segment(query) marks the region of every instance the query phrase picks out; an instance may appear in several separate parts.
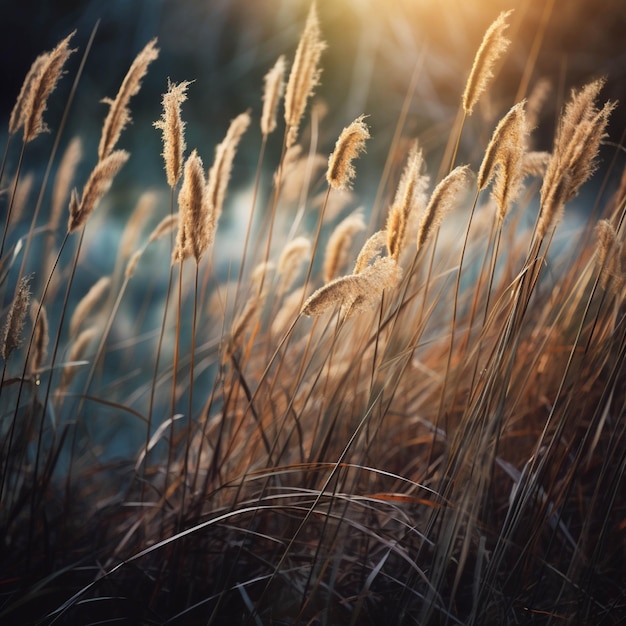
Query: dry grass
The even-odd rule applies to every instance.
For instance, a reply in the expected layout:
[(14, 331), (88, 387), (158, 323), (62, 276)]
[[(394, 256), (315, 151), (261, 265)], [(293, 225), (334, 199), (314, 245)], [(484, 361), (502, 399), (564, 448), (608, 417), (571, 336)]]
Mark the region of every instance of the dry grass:
[[(485, 121), (483, 158), (465, 165), (434, 164), (413, 137), (394, 145), (396, 166), (379, 165), (391, 183), (383, 193), (386, 216), (365, 208), (327, 218), (336, 193), (357, 178), (369, 129), (360, 117), (326, 145), (318, 150), (309, 129), (295, 145), (321, 71), (322, 29), (313, 6), (295, 55), (283, 102), (286, 57), (280, 57), (259, 88), (261, 146), (244, 134), (254, 120), (251, 111), (235, 116), (207, 172), (196, 146), (186, 155), (184, 104), (190, 82), (171, 83), (163, 97), (164, 189), (170, 200), (168, 215), (148, 191), (121, 239), (115, 270), (76, 303), (74, 279), (88, 270), (82, 253), (105, 218), (96, 211), (130, 153), (115, 147), (130, 117), (129, 104), (158, 50), (153, 39), (132, 64), (105, 121), (98, 158), (81, 196), (70, 191), (82, 153), (80, 140), (71, 140), (58, 168), (51, 207), (21, 241), (10, 209), (16, 193), (2, 195), (7, 214), (0, 268), (3, 334), (0, 412), (0, 622), (25, 624), (130, 623), (157, 624), (618, 624), (626, 621), (626, 500), (624, 488), (626, 437), (624, 182), (610, 200), (600, 193), (591, 223), (565, 236), (574, 244), (557, 254), (563, 210), (594, 171), (614, 102), (602, 102), (602, 80), (593, 80), (571, 95), (562, 112), (552, 155), (533, 151), (532, 126), (545, 90), (513, 105), (499, 123)], [(234, 178), (242, 179), (236, 156), (241, 143), (259, 152), (241, 264), (231, 284), (208, 249), (227, 234), (218, 221)], [(506, 12), (487, 32), (458, 109), (469, 115), (492, 77), (493, 63), (505, 49)], [(9, 156), (0, 185), (17, 189), (33, 138), (25, 133), (17, 167)], [(19, 254), (35, 249), (41, 241), (41, 271), (25, 277)], [(17, 100), (19, 111), (50, 53), (36, 61)], [(280, 160), (264, 164), (266, 143), (276, 129)], [(463, 124), (446, 138), (456, 161)], [(63, 229), (58, 206), (69, 206), (69, 225)], [(151, 290), (152, 279), (166, 286), (164, 297)], [(9, 128), (14, 134), (21, 114), (13, 113)], [(121, 314), (132, 295), (130, 321)], [(112, 449), (125, 439), (124, 454)]]

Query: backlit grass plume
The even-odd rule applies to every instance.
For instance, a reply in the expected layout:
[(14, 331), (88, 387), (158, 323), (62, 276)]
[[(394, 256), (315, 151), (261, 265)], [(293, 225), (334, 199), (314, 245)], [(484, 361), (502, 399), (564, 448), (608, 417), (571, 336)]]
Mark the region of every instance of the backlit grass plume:
[(306, 108), (307, 103), (320, 80), (321, 72), (320, 61), (322, 53), (326, 47), (326, 43), (321, 39), (321, 32), (314, 2), (310, 9), (304, 29), (296, 51), (286, 87), (285, 98), (286, 146), (289, 147), (296, 143), (299, 127)]
[(105, 160), (112, 152), (123, 130), (131, 119), (129, 105), (130, 99), (137, 94), (141, 86), (141, 82), (147, 71), (149, 64), (157, 58), (159, 51), (156, 45), (156, 39), (152, 39), (136, 57), (128, 71), (114, 100), (107, 98), (102, 101), (110, 107), (103, 125), (98, 151), (98, 157), (100, 161)]
[(365, 116), (360, 116), (347, 127), (342, 132), (337, 140), (334, 151), (330, 155), (327, 169), (326, 178), (329, 185), (334, 189), (349, 189), (352, 181), (356, 173), (353, 166), (352, 162), (365, 148), (366, 140), (370, 138), (369, 129), (363, 120)]
[(607, 102), (600, 108), (595, 104), (604, 80), (597, 80), (590, 83), (578, 92), (574, 92), (562, 115), (556, 137), (552, 155), (547, 167), (541, 191), (541, 210), (537, 230), (538, 239), (545, 237), (548, 232), (561, 218), (564, 206), (576, 196), (580, 187), (595, 171), (600, 142), (604, 137), (610, 114), (615, 107), (615, 102)]
[(509, 10), (501, 13), (498, 17), (489, 27), (485, 33), (475, 57), (465, 88), (462, 98), (462, 103), (464, 111), (467, 115), (471, 115), (475, 106), (487, 87), (490, 80), (493, 76), (493, 66), (509, 46), (510, 40), (505, 37), (504, 33), (509, 26), (507, 21), (513, 11)]
[[(453, 123), (447, 95), (463, 90), (457, 80), (440, 95), (443, 63), (428, 71), (437, 36), (424, 43), (418, 55), (397, 52), (410, 23), (396, 18), (413, 3), (386, 3), (382, 14), (354, 2), (318, 4), (330, 45), (330, 84), (320, 85), (324, 40), (315, 2), (311, 5), (302, 35), (290, 26), (291, 2), (278, 3), (281, 33), (269, 33), (262, 3), (248, 3), (240, 17), (268, 37), (259, 48), (232, 46), (225, 83), (202, 63), (185, 64), (199, 74), (177, 84), (158, 74), (156, 39), (149, 42), (131, 65), (103, 124), (76, 128), (81, 120), (98, 119), (98, 97), (81, 99), (80, 115), (52, 89), (68, 65), (70, 37), (34, 62), (11, 113), (0, 175), (0, 212), (5, 215), (0, 260), (0, 624), (63, 624), (405, 625), (625, 624), (626, 537), (626, 283), (624, 243), (626, 204), (623, 139), (607, 136), (617, 103), (600, 98), (612, 79), (585, 79), (566, 101), (550, 154), (544, 150), (555, 108), (546, 86), (560, 103), (573, 63), (532, 87), (543, 42), (540, 28), (529, 51), (516, 47), (507, 93), (491, 99), (492, 118), (466, 120), (486, 94), (496, 64), (506, 48), (510, 10), (499, 15), (484, 36)], [(101, 78), (110, 68), (91, 59), (99, 39), (94, 35), (73, 78), (74, 90)], [(437, 26), (455, 24), (450, 53), (463, 60), (466, 24), (437, 2)], [(26, 143), (43, 130), (45, 120), (56, 130), (49, 155)], [(390, 61), (403, 63), (403, 73), (384, 77), (385, 94), (369, 93)], [(516, 39), (536, 12), (527, 2), (510, 37)], [(546, 26), (561, 17), (549, 2), (539, 11)], [(98, 158), (85, 162), (82, 148), (99, 142)], [(310, 122), (297, 140), (313, 93), (317, 96)], [(288, 79), (284, 52), (298, 45)], [(133, 155), (117, 146), (126, 126)], [(167, 19), (167, 52), (179, 30)], [(206, 133), (225, 132), (217, 145), (206, 144)], [(61, 110), (74, 124), (54, 123), (54, 112)], [(572, 219), (560, 224), (566, 203), (572, 203)], [(236, 84), (236, 105), (222, 99)], [(285, 135), (276, 136), (284, 106)], [(577, 194), (600, 166), (603, 173)], [(25, 140), (10, 146), (21, 129)]]
[(176, 186), (182, 174), (184, 154), (186, 146), (184, 136), (185, 123), (181, 120), (181, 105), (187, 98), (187, 89), (190, 83), (189, 81), (184, 81), (178, 84), (168, 82), (168, 90), (162, 97), (163, 114), (161, 119), (154, 123), (154, 126), (162, 131), (164, 148), (163, 155), (168, 183), (172, 188)]
[(49, 96), (55, 88), (62, 74), (65, 65), (73, 50), (68, 47), (75, 31), (63, 40), (51, 51), (41, 55), (36, 59), (27, 75), (17, 100), (12, 111), (9, 124), (9, 133), (13, 134), (23, 127), (25, 143), (33, 140), (42, 132), (46, 130), (46, 126), (43, 120), (43, 114), (46, 108)]

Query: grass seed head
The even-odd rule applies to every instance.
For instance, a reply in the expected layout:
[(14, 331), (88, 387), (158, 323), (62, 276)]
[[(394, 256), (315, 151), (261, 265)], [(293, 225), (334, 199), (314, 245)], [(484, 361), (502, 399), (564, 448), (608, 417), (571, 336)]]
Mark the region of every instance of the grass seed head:
[(360, 155), (365, 149), (366, 140), (370, 138), (369, 130), (366, 124), (363, 122), (364, 116), (360, 116), (342, 131), (336, 143), (334, 151), (329, 157), (328, 166), (326, 177), (328, 184), (334, 189), (350, 189), (352, 181), (356, 173), (352, 161)]
[(471, 115), (476, 104), (487, 87), (489, 82), (493, 76), (493, 68), (495, 64), (508, 47), (510, 40), (505, 37), (504, 33), (508, 27), (507, 19), (511, 15), (512, 10), (502, 12), (486, 31), (475, 57), (466, 85), (462, 99), (463, 109), (467, 115)]
[(326, 47), (326, 43), (321, 39), (321, 33), (315, 3), (312, 3), (302, 35), (298, 45), (286, 88), (285, 99), (285, 120), (287, 128), (286, 144), (287, 148), (295, 144), (297, 139), (298, 129), (305, 111), (307, 103), (319, 82), (321, 74), (321, 69), (319, 64), (322, 53)]

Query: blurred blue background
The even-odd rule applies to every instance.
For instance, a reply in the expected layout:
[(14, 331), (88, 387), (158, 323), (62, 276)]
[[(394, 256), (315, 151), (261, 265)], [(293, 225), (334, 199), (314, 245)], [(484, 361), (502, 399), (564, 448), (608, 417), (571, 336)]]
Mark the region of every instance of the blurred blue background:
[[(152, 125), (161, 115), (161, 97), (171, 81), (193, 80), (183, 107), (188, 151), (197, 148), (207, 167), (232, 118), (250, 108), (254, 121), (242, 143), (222, 220), (216, 260), (227, 271), (238, 257), (249, 196), (237, 207), (237, 194), (250, 193), (261, 139), (258, 126), (264, 75), (282, 53), (291, 63), (311, 2), (303, 0), (0, 0), (0, 121), (0, 146), (6, 142), (6, 122), (28, 69), (37, 55), (50, 49), (76, 28), (72, 46), (79, 50), (70, 60), (66, 76), (50, 99), (44, 118), (52, 131), (28, 145), (24, 168), (42, 176), (72, 82), (93, 28), (99, 23), (61, 141), (56, 163), (71, 138), (79, 134), (85, 147), (76, 182), (79, 190), (95, 163), (101, 126), (108, 109), (100, 100), (114, 97), (134, 57), (152, 37), (158, 37), (159, 58), (151, 64), (141, 90), (130, 102), (133, 121), (118, 143), (132, 154), (107, 197), (106, 215), (91, 238), (72, 292), (76, 300), (101, 276), (112, 272), (122, 228), (144, 190), (159, 191), (158, 216), (167, 214), (169, 194), (163, 169), (161, 135)], [(479, 110), (467, 123), (461, 148), (462, 160), (477, 168), (496, 121), (512, 106), (538, 34), (542, 39), (528, 87), (544, 76), (554, 85), (534, 136), (536, 149), (550, 149), (559, 109), (571, 89), (603, 75), (608, 79), (601, 97), (621, 100), (609, 128), (612, 141), (622, 143), (626, 117), (626, 0), (317, 0), (322, 31), (329, 47), (322, 57), (323, 75), (315, 96), (326, 104), (327, 114), (320, 128), (319, 151), (329, 154), (341, 129), (359, 115), (365, 112), (373, 137), (357, 168), (355, 205), (371, 206), (413, 69), (420, 68), (416, 92), (411, 104), (404, 134), (419, 137), (434, 177), (454, 119), (469, 70), (484, 31), (502, 9), (516, 8), (508, 34), (513, 41)], [(170, 259), (161, 253), (162, 277), (158, 283), (144, 266), (145, 285), (126, 294), (118, 334), (112, 332), (112, 341), (122, 341), (128, 328), (140, 332), (133, 316), (147, 301), (145, 286), (161, 301)], [(281, 124), (266, 155), (265, 192), (280, 152)], [(626, 161), (623, 148), (618, 151), (609, 192), (614, 189)], [(617, 150), (613, 145), (602, 150), (602, 168), (608, 168)], [(158, 328), (160, 307), (153, 307), (155, 316), (142, 326), (149, 331)], [(15, 168), (19, 146), (16, 141), (9, 155), (9, 173)], [(585, 192), (592, 201), (601, 176)], [(17, 236), (27, 230), (28, 214), (16, 230)], [(47, 219), (45, 200), (41, 220)]]

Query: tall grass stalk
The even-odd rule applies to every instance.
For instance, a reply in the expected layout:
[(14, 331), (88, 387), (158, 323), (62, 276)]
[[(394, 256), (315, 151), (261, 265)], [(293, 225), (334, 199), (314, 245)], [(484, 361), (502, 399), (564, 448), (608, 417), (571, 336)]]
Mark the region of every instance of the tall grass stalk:
[[(101, 128), (98, 156), (80, 194), (74, 188), (82, 138), (71, 139), (49, 194), (48, 185), (87, 53), (59, 118), (45, 114), (56, 133), (24, 236), (15, 199), (35, 168), (34, 152), (12, 140), (22, 118), (12, 115), (0, 180), (11, 180), (0, 200), (6, 212), (0, 257), (3, 343), (0, 394), (0, 622), (50, 625), (94, 622), (240, 624), (418, 624), (623, 623), (626, 617), (623, 583), (626, 447), (626, 344), (624, 227), (626, 176), (617, 176), (625, 151), (606, 139), (617, 104), (602, 97), (606, 79), (592, 79), (565, 97), (551, 154), (534, 150), (531, 125), (538, 124), (544, 82), (493, 123), (482, 121), (478, 101), (491, 95), (496, 66), (507, 47), (508, 11), (496, 17), (476, 54), (453, 128), (442, 138), (443, 156), (435, 159), (418, 107), (432, 44), (422, 46), (392, 120), (372, 109), (340, 129), (332, 126), (343, 114), (309, 102), (320, 86), (324, 29), (312, 3), (288, 75), (282, 55), (266, 75), (264, 92), (247, 112), (234, 116), (207, 170), (196, 149), (186, 150), (196, 129), (181, 116), (190, 82), (168, 83), (156, 128), (163, 133), (162, 190), (140, 195), (135, 211), (115, 176), (131, 155), (116, 146), (133, 110), (134, 124), (126, 133), (154, 132), (158, 95), (146, 116), (131, 101), (141, 87), (153, 93), (147, 74), (158, 70), (156, 40), (149, 41), (130, 66)], [(92, 254), (112, 219), (103, 209), (96, 225), (90, 215), (107, 200), (129, 216), (110, 270), (100, 272)], [(526, 95), (539, 58), (546, 20), (557, 5), (548, 3), (516, 90)], [(494, 130), (482, 150), (466, 152), (465, 132)], [(579, 192), (600, 166), (605, 176), (593, 203)], [(248, 212), (234, 227), (219, 218), (243, 203)], [(34, 64), (18, 103), (50, 58), (48, 53)], [(221, 256), (234, 235), (241, 258), (225, 263)], [(41, 130), (41, 101), (24, 137), (31, 139)], [(249, 181), (237, 151), (256, 155)], [(585, 226), (568, 219), (573, 204), (589, 214)], [(126, 168), (134, 190), (143, 191), (136, 169)], [(60, 210), (69, 196), (69, 221), (60, 227)], [(189, 95), (206, 88), (205, 76), (197, 76)], [(491, 100), (494, 109), (506, 108), (509, 95)], [(519, 33), (531, 9), (521, 7)], [(165, 215), (144, 239), (144, 227)], [(260, 136), (245, 132), (259, 122)]]

